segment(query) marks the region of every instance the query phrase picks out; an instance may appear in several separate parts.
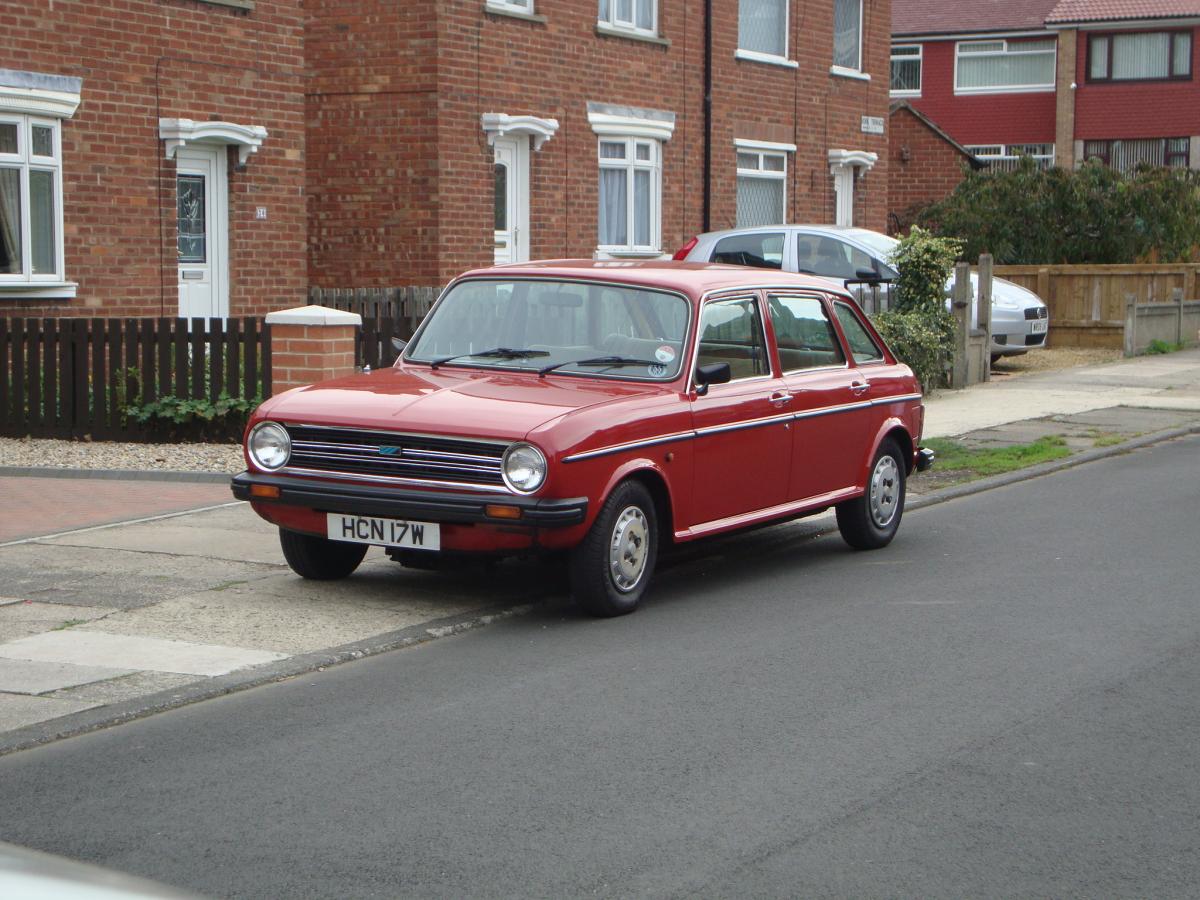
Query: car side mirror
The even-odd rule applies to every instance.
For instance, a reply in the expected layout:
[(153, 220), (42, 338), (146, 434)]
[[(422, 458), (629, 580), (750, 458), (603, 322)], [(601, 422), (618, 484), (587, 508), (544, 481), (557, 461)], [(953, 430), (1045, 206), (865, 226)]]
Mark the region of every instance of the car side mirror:
[(719, 362), (699, 366), (696, 370), (695, 378), (697, 394), (701, 396), (707, 394), (710, 385), (728, 383), (731, 379), (731, 368), (729, 362)]
[(402, 339), (397, 337), (391, 337), (391, 346), (398, 352), (403, 352), (407, 345), (408, 341)]
[(874, 268), (858, 268), (855, 274), (855, 280), (867, 283), (873, 286), (879, 284), (884, 280)]

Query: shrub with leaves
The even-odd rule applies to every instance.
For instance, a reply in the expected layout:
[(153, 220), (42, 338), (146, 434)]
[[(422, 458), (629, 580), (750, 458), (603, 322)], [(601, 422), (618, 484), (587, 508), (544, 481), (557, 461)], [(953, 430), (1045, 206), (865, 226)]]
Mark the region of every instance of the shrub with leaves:
[(901, 239), (891, 256), (891, 263), (898, 269), (899, 279), (894, 288), (896, 292), (893, 308), (900, 312), (937, 312), (945, 309), (945, 287), (956, 260), (962, 249), (962, 243), (955, 239), (936, 236), (915, 225), (906, 236)]
[(874, 325), (898, 359), (910, 367), (926, 393), (942, 385), (947, 366), (953, 355), (955, 329), (954, 318), (942, 306), (933, 310), (895, 311), (878, 313), (872, 319)]

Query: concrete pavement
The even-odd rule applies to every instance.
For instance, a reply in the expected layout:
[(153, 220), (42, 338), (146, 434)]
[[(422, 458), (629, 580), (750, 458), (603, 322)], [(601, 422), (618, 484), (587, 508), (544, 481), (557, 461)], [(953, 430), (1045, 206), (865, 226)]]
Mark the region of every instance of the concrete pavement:
[[(27, 536), (0, 546), (0, 753), (210, 696), (473, 627), (516, 608), (567, 593), (561, 570), (527, 563), (508, 563), (491, 572), (422, 573), (400, 568), (374, 549), (353, 579), (339, 583), (304, 582), (284, 566), (275, 531), (243, 504), (213, 504), (229, 496), (221, 486), (148, 482), (121, 486), (110, 479), (10, 478), (0, 471), (7, 532)], [(1046, 434), (1066, 434), (1073, 449), (1121, 453), (1120, 442), (1105, 451), (1090, 450), (1101, 435), (1109, 442), (1194, 427), (1200, 420), (1200, 350), (997, 380), (959, 392), (944, 392), (927, 400), (927, 435), (961, 435), (978, 444), (1024, 442)], [(821, 532), (832, 524), (829, 514), (780, 527), (787, 539)], [(127, 524), (95, 526), (119, 513), (122, 490), (128, 495)], [(934, 499), (915, 478), (911, 493)], [(187, 512), (188, 505), (214, 507)]]

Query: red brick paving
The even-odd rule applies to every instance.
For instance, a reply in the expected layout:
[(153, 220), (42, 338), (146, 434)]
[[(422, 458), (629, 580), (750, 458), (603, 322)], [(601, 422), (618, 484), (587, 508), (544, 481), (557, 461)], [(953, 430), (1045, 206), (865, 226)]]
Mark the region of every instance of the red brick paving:
[(233, 501), (228, 483), (193, 483), (85, 478), (0, 477), (0, 542), (50, 534), (75, 529), (182, 511)]

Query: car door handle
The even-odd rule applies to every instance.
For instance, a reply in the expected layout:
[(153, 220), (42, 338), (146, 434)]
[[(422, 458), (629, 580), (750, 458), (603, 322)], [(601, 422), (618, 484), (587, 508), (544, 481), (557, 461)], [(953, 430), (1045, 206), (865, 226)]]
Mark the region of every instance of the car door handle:
[(860, 396), (868, 390), (870, 386), (869, 381), (856, 381), (851, 383), (850, 388), (851, 392), (858, 396)]
[(793, 395), (784, 391), (778, 391), (769, 396), (768, 400), (774, 405), (783, 405), (792, 401)]

